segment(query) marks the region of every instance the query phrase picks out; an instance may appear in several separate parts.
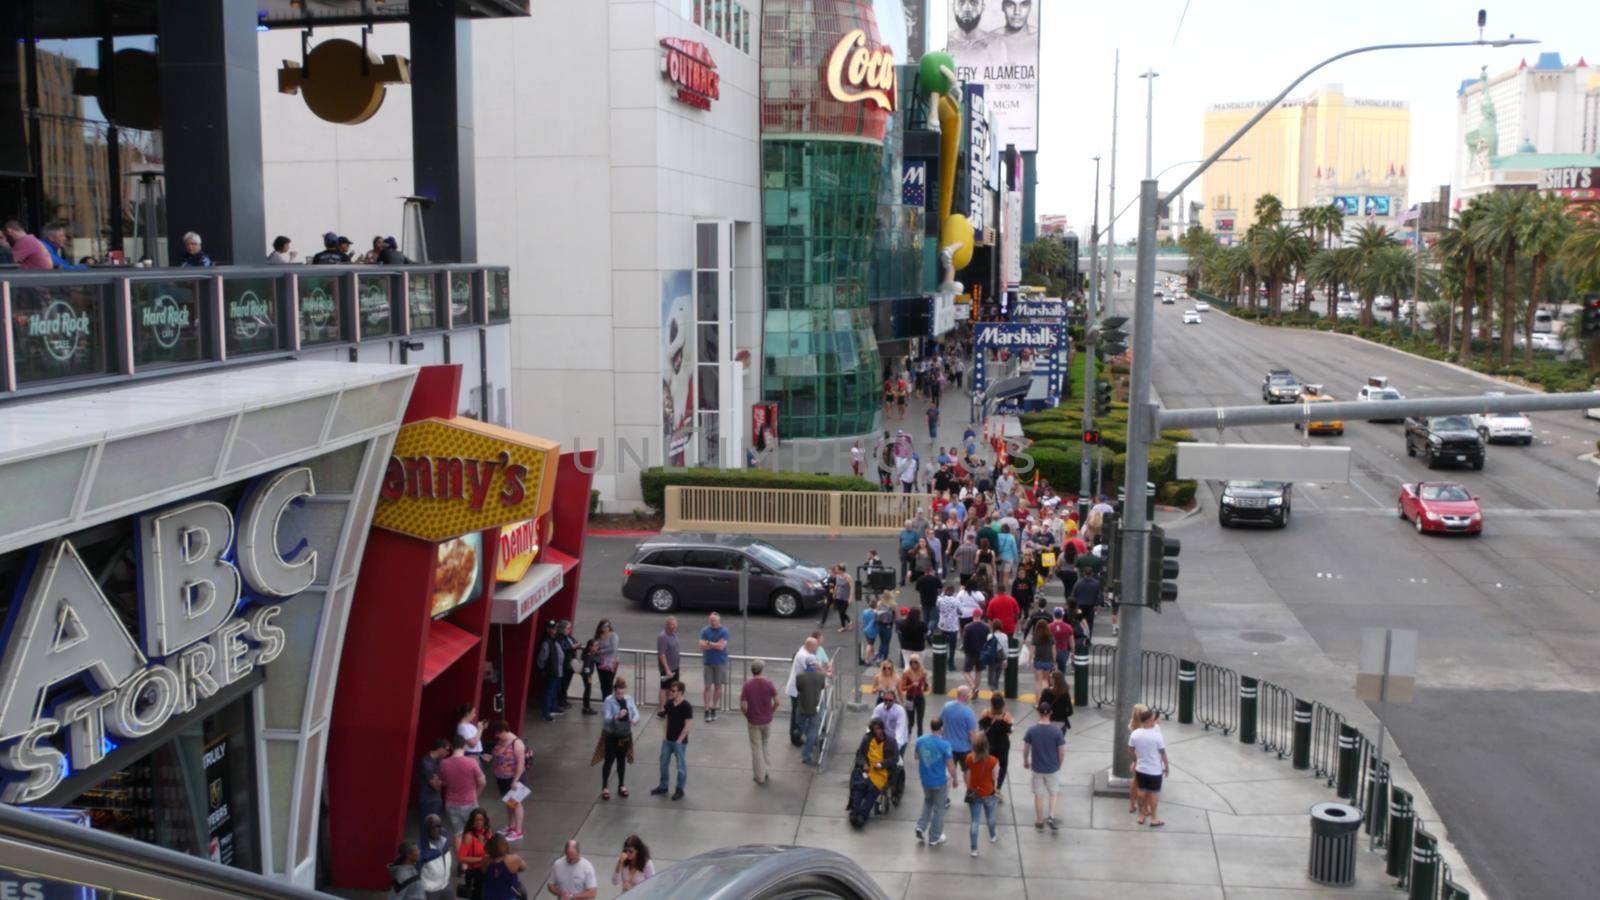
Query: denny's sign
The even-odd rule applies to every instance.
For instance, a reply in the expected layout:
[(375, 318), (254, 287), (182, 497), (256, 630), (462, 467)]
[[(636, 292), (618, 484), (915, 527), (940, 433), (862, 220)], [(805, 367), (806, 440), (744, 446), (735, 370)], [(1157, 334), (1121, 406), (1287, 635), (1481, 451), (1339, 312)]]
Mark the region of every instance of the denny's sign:
[(559, 444), (470, 419), (429, 418), (402, 426), (385, 470), (373, 522), (374, 526), (429, 541), (436, 542), (541, 516), (551, 508)]
[(870, 102), (886, 111), (894, 110), (895, 82), (895, 63), (892, 48), (869, 46), (866, 33), (861, 29), (854, 29), (843, 36), (835, 46), (829, 58), (826, 71), (826, 83), (830, 94), (834, 99), (845, 103)]

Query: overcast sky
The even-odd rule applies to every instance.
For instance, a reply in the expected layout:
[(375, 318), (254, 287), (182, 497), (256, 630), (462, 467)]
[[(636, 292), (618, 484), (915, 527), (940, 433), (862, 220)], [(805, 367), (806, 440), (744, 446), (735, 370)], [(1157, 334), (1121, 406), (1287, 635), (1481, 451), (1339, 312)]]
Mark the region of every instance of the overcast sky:
[[(1474, 40), (1477, 3), (1440, 0), (1308, 2), (1304, 0), (1190, 0), (1180, 30), (1186, 0), (1130, 0), (1090, 3), (1073, 0), (1033, 0), (1040, 6), (1042, 32), (1038, 214), (1066, 213), (1073, 228), (1084, 234), (1093, 211), (1094, 153), (1103, 154), (1102, 177), (1109, 181), (1114, 50), (1121, 48), (1121, 93), (1117, 175), (1118, 208), (1136, 195), (1145, 160), (1145, 81), (1137, 76), (1152, 65), (1160, 74), (1155, 83), (1154, 169), (1200, 157), (1204, 106), (1213, 102), (1268, 99), (1311, 64), (1343, 50), (1383, 41)], [(1312, 76), (1291, 96), (1302, 96), (1320, 84), (1342, 83), (1347, 96), (1408, 101), (1412, 111), (1411, 203), (1429, 196), (1437, 185), (1449, 183), (1454, 165), (1457, 87), (1487, 64), (1492, 75), (1546, 51), (1558, 52), (1569, 65), (1581, 56), (1600, 66), (1600, 0), (1521, 0), (1489, 5), (1487, 36), (1515, 35), (1541, 39), (1540, 45), (1502, 49), (1460, 48), (1381, 52), (1340, 61)], [(937, 47), (949, 20), (948, 0), (930, 0), (930, 46)], [(1132, 212), (1119, 221), (1119, 240), (1130, 235)], [(1184, 171), (1177, 168), (1162, 180), (1168, 186)]]

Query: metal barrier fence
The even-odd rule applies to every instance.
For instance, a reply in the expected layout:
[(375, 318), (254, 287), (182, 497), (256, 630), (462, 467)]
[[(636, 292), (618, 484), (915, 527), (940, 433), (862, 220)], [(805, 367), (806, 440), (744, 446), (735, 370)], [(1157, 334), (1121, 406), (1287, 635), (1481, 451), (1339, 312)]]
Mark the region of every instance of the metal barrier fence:
[(1262, 681), (1259, 686), (1258, 707), (1258, 728), (1259, 744), (1265, 752), (1276, 752), (1279, 759), (1286, 758), (1290, 753), (1294, 734), (1293, 721), (1294, 695), (1285, 688), (1268, 681)]
[(1196, 664), (1196, 695), (1195, 702), (1196, 718), (1206, 730), (1216, 729), (1225, 735), (1231, 734), (1239, 728), (1238, 675), (1233, 670), (1202, 661)]
[(719, 487), (667, 485), (664, 492), (664, 531), (753, 531), (767, 533), (789, 533), (845, 535), (891, 535), (899, 532), (918, 511), (932, 507), (933, 495), (921, 494)]

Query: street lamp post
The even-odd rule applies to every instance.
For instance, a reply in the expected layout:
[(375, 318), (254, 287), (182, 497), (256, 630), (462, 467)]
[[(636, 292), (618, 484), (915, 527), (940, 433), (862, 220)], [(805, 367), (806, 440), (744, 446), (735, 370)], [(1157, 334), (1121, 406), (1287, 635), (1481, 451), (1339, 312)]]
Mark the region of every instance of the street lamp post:
[(1153, 87), (1155, 78), (1160, 75), (1151, 68), (1147, 68), (1146, 73), (1142, 73), (1139, 77), (1147, 81), (1146, 164), (1146, 178), (1152, 178), (1153, 160)]
[[(1099, 269), (1098, 264), (1099, 222), (1100, 154), (1093, 156), (1095, 167), (1094, 215), (1091, 228), (1089, 301), (1084, 323), (1083, 356), (1083, 427), (1085, 431), (1092, 427), (1093, 416), (1094, 364), (1095, 351), (1088, 335), (1100, 317)], [(1089, 488), (1089, 458), (1087, 446), (1081, 445), (1078, 510), (1080, 521), (1087, 521)]]
[[(1150, 444), (1157, 432), (1158, 408), (1150, 402), (1154, 321), (1154, 281), (1158, 191), (1156, 178), (1141, 181), (1132, 343), (1133, 357), (1129, 403), (1129, 428), (1122, 527), (1120, 626), (1115, 679), (1116, 704), (1111, 769), (1114, 787), (1130, 777), (1130, 761), (1126, 748), (1129, 735), (1128, 720), (1141, 692), (1142, 658), (1142, 615), (1146, 600), (1147, 557), (1149, 526), (1145, 512)], [(1441, 42), (1395, 43), (1366, 46), (1341, 52), (1310, 67), (1261, 108), (1169, 193), (1179, 194), (1218, 160), (1307, 77), (1331, 63), (1353, 55), (1384, 50), (1535, 44), (1538, 40), (1514, 39)]]
[[(1108, 210), (1115, 208), (1116, 188), (1119, 88), (1120, 66), (1120, 49), (1114, 54), (1113, 95), (1113, 116), (1108, 186)], [(1115, 217), (1108, 222), (1106, 235), (1108, 247), (1107, 264), (1106, 307), (1114, 311), (1115, 276), (1116, 272), (1114, 228)]]

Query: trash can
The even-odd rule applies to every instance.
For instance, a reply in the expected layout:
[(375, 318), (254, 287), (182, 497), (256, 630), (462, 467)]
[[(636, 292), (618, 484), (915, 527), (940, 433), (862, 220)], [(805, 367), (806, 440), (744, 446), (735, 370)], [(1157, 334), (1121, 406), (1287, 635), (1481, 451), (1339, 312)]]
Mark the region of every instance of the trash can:
[(1308, 875), (1313, 882), (1330, 886), (1348, 886), (1354, 883), (1356, 872), (1356, 855), (1359, 831), (1363, 821), (1363, 814), (1359, 808), (1346, 804), (1329, 802), (1318, 804), (1311, 808), (1311, 837)]

